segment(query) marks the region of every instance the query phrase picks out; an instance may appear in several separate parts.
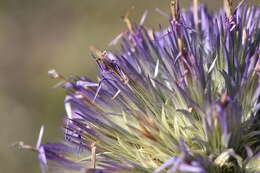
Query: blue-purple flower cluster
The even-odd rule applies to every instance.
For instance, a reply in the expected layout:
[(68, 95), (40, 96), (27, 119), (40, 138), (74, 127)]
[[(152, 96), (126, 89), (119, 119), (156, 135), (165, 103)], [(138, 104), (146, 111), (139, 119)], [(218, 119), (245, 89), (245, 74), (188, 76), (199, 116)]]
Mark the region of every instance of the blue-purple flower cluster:
[[(99, 68), (98, 82), (94, 82), (85, 77), (63, 77), (55, 71), (50, 72), (53, 77), (62, 79), (68, 93), (65, 99), (65, 108), (67, 112), (64, 129), (65, 139), (62, 144), (37, 144), (36, 148), (43, 171), (48, 168), (57, 172), (102, 172), (106, 173), (119, 172), (136, 172), (140, 173), (153, 172), (184, 172), (203, 173), (260, 172), (260, 77), (260, 7), (249, 6), (246, 0), (234, 8), (231, 0), (225, 0), (225, 7), (214, 14), (210, 14), (205, 7), (194, 0), (194, 4), (188, 9), (180, 10), (178, 0), (171, 2), (171, 14), (169, 15), (157, 9), (161, 13), (166, 16), (169, 21), (169, 28), (159, 28), (159, 31), (146, 28), (143, 24), (147, 11), (142, 18), (140, 25), (133, 24), (127, 15), (123, 18), (128, 30), (119, 35), (111, 44), (121, 43), (121, 51), (101, 51), (97, 48), (91, 47), (95, 59)], [(43, 138), (41, 132), (39, 141)]]

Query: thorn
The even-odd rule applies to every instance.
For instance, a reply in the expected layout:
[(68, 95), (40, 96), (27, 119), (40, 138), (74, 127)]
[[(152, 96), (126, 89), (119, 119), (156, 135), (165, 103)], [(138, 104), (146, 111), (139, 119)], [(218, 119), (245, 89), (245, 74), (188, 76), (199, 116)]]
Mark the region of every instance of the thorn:
[(140, 23), (138, 24), (143, 25), (145, 21), (145, 19), (146, 19), (148, 14), (148, 10), (145, 10), (145, 11), (140, 20)]
[(121, 39), (124, 35), (124, 32), (121, 33), (114, 38), (108, 45), (111, 46), (116, 45)]
[(36, 149), (40, 149), (39, 148), (42, 142), (42, 139), (44, 131), (44, 126), (42, 125), (40, 129), (40, 130), (37, 141), (36, 148)]
[(158, 76), (159, 70), (159, 59), (157, 59), (155, 68), (153, 77), (156, 78)]
[(94, 97), (92, 101), (92, 104), (94, 104), (96, 99), (97, 98), (102, 86), (102, 81), (100, 82)]
[(154, 8), (156, 9), (154, 10), (162, 16), (167, 18), (168, 19), (171, 17), (165, 12), (158, 8)]
[(111, 99), (113, 100), (120, 94), (121, 90), (118, 90), (115, 94)]
[(196, 28), (198, 28), (199, 21), (198, 12), (198, 0), (193, 0), (193, 10), (194, 20)]

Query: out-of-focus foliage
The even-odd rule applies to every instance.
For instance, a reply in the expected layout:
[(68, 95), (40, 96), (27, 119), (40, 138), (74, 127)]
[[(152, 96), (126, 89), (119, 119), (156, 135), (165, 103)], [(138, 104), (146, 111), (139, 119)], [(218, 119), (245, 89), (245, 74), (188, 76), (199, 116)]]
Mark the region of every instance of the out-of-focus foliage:
[[(95, 69), (94, 62), (91, 58), (88, 47), (93, 44), (99, 47), (107, 47), (107, 44), (120, 32), (125, 29), (120, 18), (132, 6), (139, 7), (132, 10), (131, 16), (134, 20), (139, 18), (144, 10), (148, 9), (150, 12), (146, 22), (147, 26), (157, 27), (158, 21), (163, 24), (168, 21), (152, 10), (157, 7), (168, 12), (168, 1), (156, 0), (85, 0), (78, 1), (72, 0), (41, 0), (37, 1), (29, 0), (7, 0), (0, 2), (0, 50), (1, 54), (0, 73), (0, 107), (1, 113), (0, 124), (0, 164), (1, 172), (5, 172), (9, 173), (16, 172), (37, 172), (38, 168), (34, 154), (19, 152), (9, 147), (14, 142), (20, 139), (29, 143), (34, 143), (39, 128), (41, 124), (46, 124), (46, 131), (49, 141), (54, 140), (58, 137), (57, 134), (61, 134), (57, 126), (61, 125), (61, 118), (64, 114), (62, 100), (64, 96), (64, 91), (58, 89), (54, 92), (50, 88), (54, 83), (47, 76), (47, 71), (51, 68), (55, 68), (66, 75), (71, 73), (80, 75), (93, 76), (94, 80)], [(213, 11), (219, 5), (214, 2), (203, 1), (210, 6)], [(181, 4), (185, 6), (186, 1)], [(49, 134), (56, 134), (52, 136)]]

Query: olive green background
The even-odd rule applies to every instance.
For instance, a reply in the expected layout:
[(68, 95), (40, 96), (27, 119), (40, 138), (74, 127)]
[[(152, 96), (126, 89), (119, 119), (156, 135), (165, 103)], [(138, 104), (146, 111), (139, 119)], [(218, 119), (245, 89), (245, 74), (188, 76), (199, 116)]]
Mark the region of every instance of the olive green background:
[[(21, 140), (30, 145), (35, 145), (37, 138), (39, 129), (42, 124), (45, 125), (44, 142), (49, 141), (58, 141), (62, 136), (62, 118), (65, 114), (63, 106), (63, 101), (65, 94), (65, 90), (61, 89), (51, 89), (52, 86), (58, 82), (58, 80), (50, 79), (47, 74), (48, 70), (54, 68), (64, 75), (85, 75), (96, 81), (95, 73), (96, 73), (95, 63), (90, 56), (89, 46), (94, 45), (100, 48), (115, 49), (115, 47), (108, 47), (107, 44), (121, 32), (127, 29), (120, 18), (133, 6), (135, 7), (130, 13), (130, 18), (137, 23), (146, 9), (150, 11), (145, 24), (148, 27), (158, 28), (158, 24), (162, 24), (166, 26), (168, 20), (154, 11), (155, 8), (159, 8), (169, 13), (168, 4), (169, 0), (5, 0), (7, 1), (0, 0), (0, 115), (0, 173), (35, 173), (40, 172), (38, 166), (36, 154), (28, 151), (18, 150), (17, 147), (10, 147), (15, 142)], [(221, 3), (217, 1), (204, 0), (203, 2), (207, 4), (212, 11), (217, 10)], [(185, 0), (181, 2), (182, 7), (186, 7), (191, 0)]]

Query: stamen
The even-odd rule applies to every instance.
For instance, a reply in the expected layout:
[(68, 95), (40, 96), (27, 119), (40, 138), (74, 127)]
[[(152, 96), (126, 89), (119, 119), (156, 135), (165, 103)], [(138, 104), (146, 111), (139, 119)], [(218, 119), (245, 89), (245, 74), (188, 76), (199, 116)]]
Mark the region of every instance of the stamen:
[[(130, 21), (129, 16), (129, 11), (131, 10), (128, 10), (125, 16), (121, 17), (123, 18), (123, 21), (126, 25), (130, 32), (132, 32), (133, 31), (131, 19)], [(132, 9), (135, 7), (130, 8)]]
[(127, 26), (127, 28), (130, 29), (128, 30), (132, 32), (132, 25), (130, 19), (126, 16), (124, 16), (123, 20)]
[(38, 150), (36, 148), (26, 144), (25, 145), (23, 141), (18, 141), (20, 142), (17, 142), (11, 145), (13, 147), (18, 146), (19, 149), (31, 150), (32, 151), (38, 152)]
[(154, 34), (152, 29), (150, 29), (147, 31), (148, 35), (153, 42), (154, 39)]
[(224, 9), (228, 18), (230, 19), (232, 17), (233, 7), (233, 0), (224, 0), (223, 5), (224, 3)]
[(52, 69), (48, 71), (48, 75), (52, 78), (56, 79), (57, 77), (58, 79), (60, 75), (58, 73), (55, 69)]
[(96, 168), (96, 142), (94, 142), (93, 144), (92, 142), (91, 149), (91, 164), (92, 168)]
[(181, 54), (182, 56), (184, 53), (183, 42), (180, 36), (179, 35), (177, 39), (178, 45), (178, 47)]

